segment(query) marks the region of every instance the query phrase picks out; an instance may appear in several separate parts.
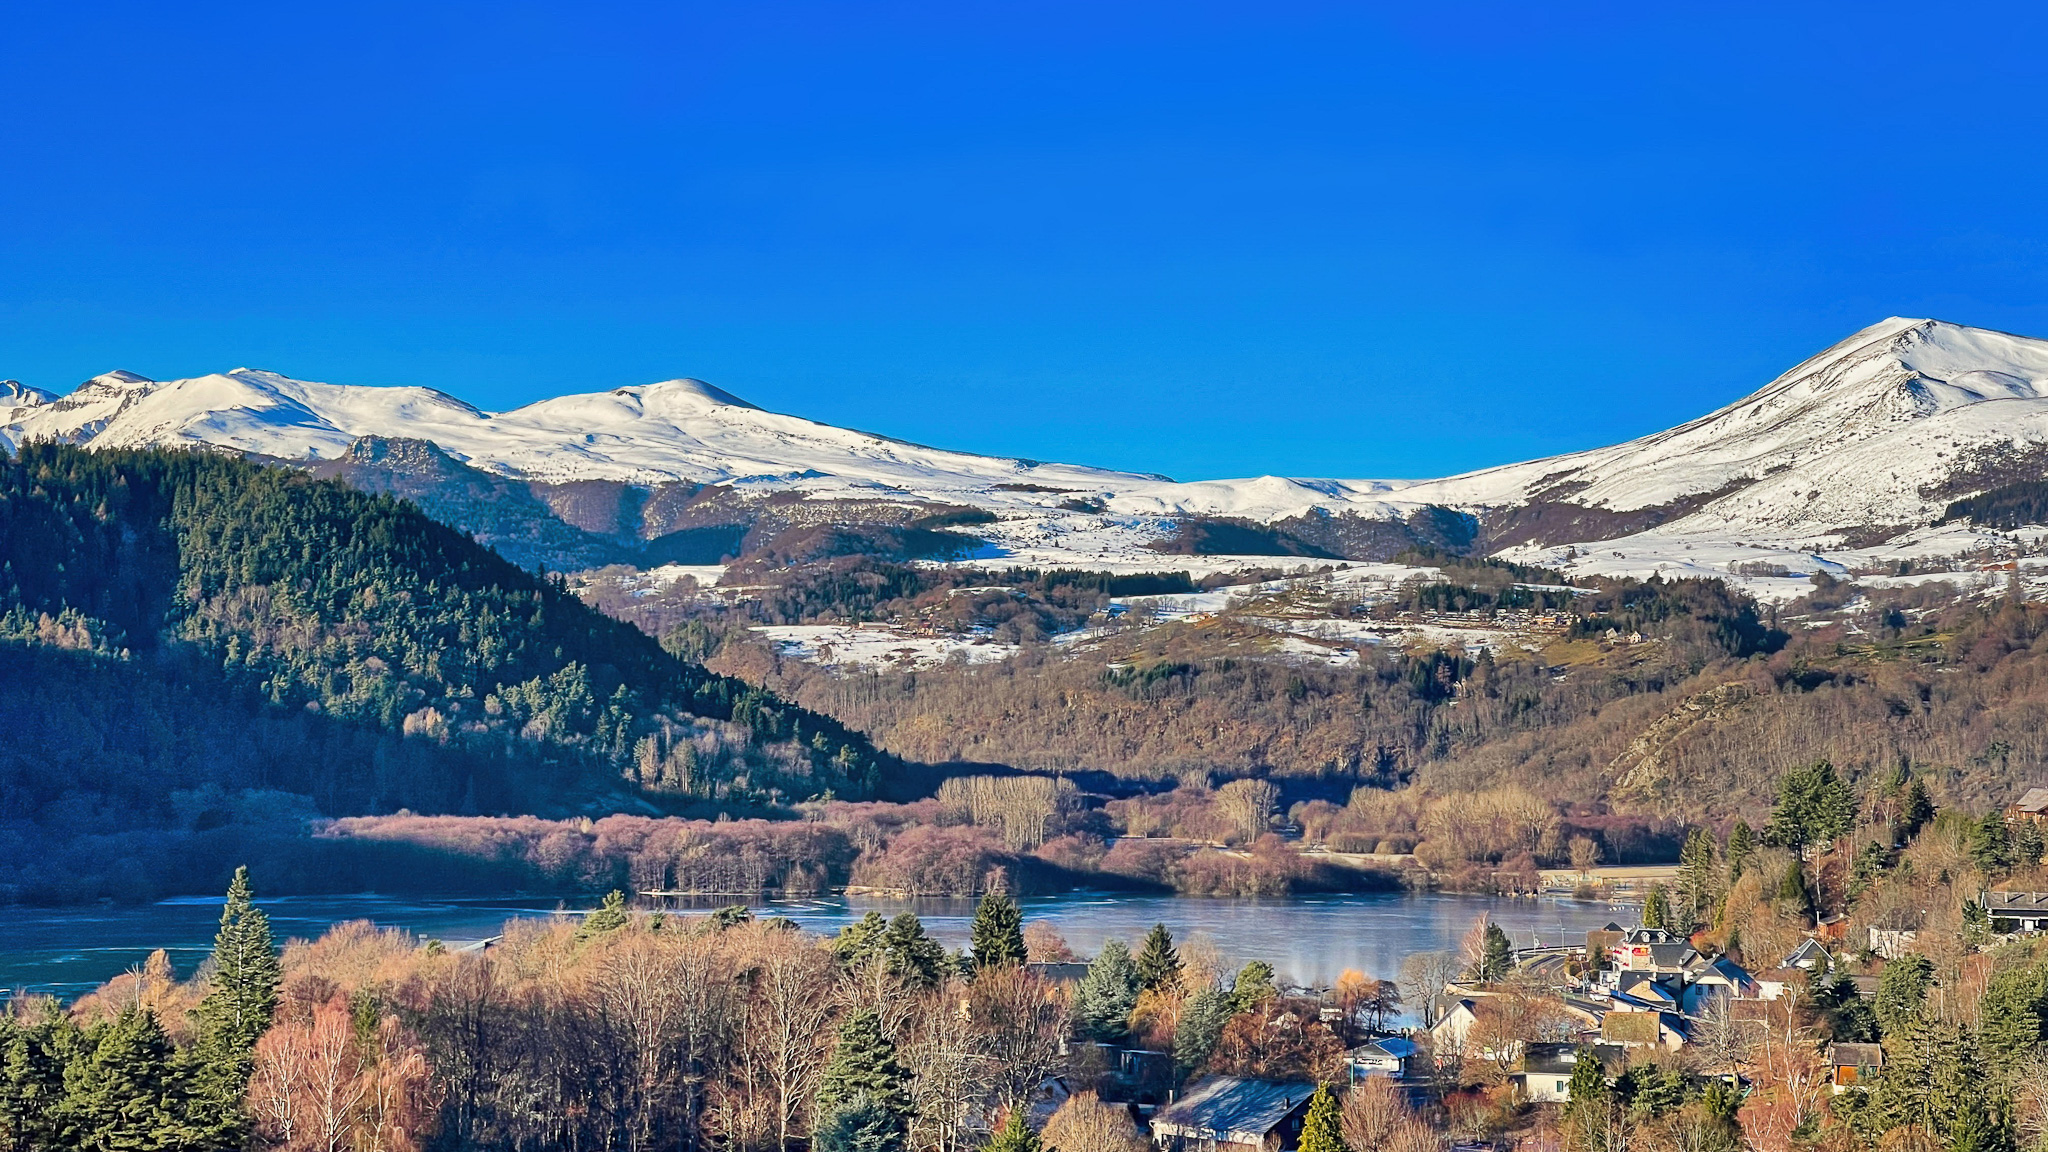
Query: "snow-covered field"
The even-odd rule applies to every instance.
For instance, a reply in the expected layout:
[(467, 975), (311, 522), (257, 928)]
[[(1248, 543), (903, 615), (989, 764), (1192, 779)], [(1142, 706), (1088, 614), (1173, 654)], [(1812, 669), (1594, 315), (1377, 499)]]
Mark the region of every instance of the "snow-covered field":
[(958, 659), (971, 663), (993, 663), (1009, 657), (1018, 648), (982, 637), (907, 635), (885, 624), (760, 626), (752, 630), (775, 643), (782, 656), (839, 668), (924, 668)]

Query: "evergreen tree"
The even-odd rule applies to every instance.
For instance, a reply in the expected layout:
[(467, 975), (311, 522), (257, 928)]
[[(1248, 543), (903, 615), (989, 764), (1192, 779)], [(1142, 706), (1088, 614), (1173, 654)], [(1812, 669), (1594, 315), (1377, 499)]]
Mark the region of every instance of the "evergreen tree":
[(1689, 832), (1682, 850), (1678, 884), (1680, 899), (1677, 918), (1685, 922), (1677, 927), (1681, 934), (1687, 934), (1709, 921), (1720, 892), (1714, 837), (1704, 828), (1694, 828)]
[(1673, 927), (1668, 906), (1666, 891), (1662, 885), (1652, 883), (1646, 895), (1641, 918), (1642, 926), (1647, 929), (1669, 929)]
[(1901, 1031), (1923, 1006), (1932, 980), (1933, 970), (1931, 962), (1919, 954), (1910, 954), (1888, 962), (1881, 974), (1872, 1009), (1886, 1035)]
[(280, 960), (272, 939), (266, 914), (253, 906), (247, 867), (238, 867), (228, 890), (212, 955), (214, 969), (210, 990), (196, 1011), (203, 1044), (214, 1047), (217, 1051), (247, 1055), (272, 1022), (282, 976)]
[(1512, 944), (1504, 931), (1496, 924), (1489, 922), (1483, 935), (1482, 954), (1478, 970), (1478, 978), (1484, 982), (1496, 982), (1506, 979), (1512, 970), (1514, 962)]
[(270, 1025), (276, 1009), (282, 972), (265, 913), (253, 906), (247, 867), (237, 868), (228, 891), (212, 957), (213, 972), (210, 990), (195, 1011), (196, 1037), (194, 1045), (179, 1056), (179, 1073), (190, 1081), (192, 1101), (190, 1123), (207, 1141), (222, 1146), (234, 1146), (244, 1141), (249, 1123), (244, 1098), (254, 1068), (255, 1045)]
[(1174, 1035), (1174, 1055), (1177, 1074), (1183, 1078), (1197, 1072), (1207, 1064), (1233, 1011), (1231, 996), (1218, 987), (1211, 985), (1192, 996), (1184, 1007)]
[(1327, 1084), (1318, 1086), (1311, 1099), (1300, 1137), (1299, 1152), (1351, 1152), (1341, 1131), (1340, 1108), (1336, 1097)]
[(1259, 960), (1253, 960), (1244, 965), (1236, 976), (1231, 993), (1231, 1008), (1233, 1013), (1249, 1011), (1266, 1001), (1278, 995), (1275, 973), (1270, 964)]
[(153, 1014), (132, 1006), (87, 1033), (79, 1058), (70, 1061), (64, 1071), (64, 1098), (58, 1110), (61, 1147), (106, 1152), (136, 1150), (234, 1147), (239, 1141), (204, 1137), (187, 1123), (190, 1105), (182, 1078), (174, 1073), (172, 1045)]
[(1725, 854), (1727, 861), (1729, 884), (1738, 881), (1755, 852), (1755, 835), (1745, 820), (1738, 819), (1729, 833)]
[(1827, 841), (1846, 833), (1853, 824), (1856, 808), (1854, 797), (1846, 782), (1842, 781), (1829, 761), (1821, 760), (1804, 769), (1795, 769), (1781, 778), (1778, 801), (1764, 837), (1770, 843), (1791, 849), (1798, 855), (1809, 845)]
[(1027, 954), (1023, 939), (1021, 910), (1015, 901), (1004, 890), (988, 892), (979, 902), (971, 928), (971, 945), (974, 964), (978, 968), (1024, 963)]
[(1603, 1066), (1591, 1048), (1581, 1047), (1575, 1053), (1572, 1075), (1569, 1080), (1567, 1099), (1561, 1112), (1567, 1128), (1581, 1134), (1581, 1139), (1573, 1142), (1575, 1146), (1593, 1143), (1587, 1137), (1604, 1128), (1613, 1100)]
[(938, 986), (950, 964), (944, 947), (926, 933), (919, 916), (905, 911), (892, 919), (882, 937), (882, 944), (893, 973), (914, 986), (928, 988)]
[(896, 1047), (885, 1032), (878, 1011), (864, 1007), (849, 1014), (839, 1027), (833, 1052), (821, 1076), (815, 1098), (817, 1114), (821, 1121), (842, 1107), (851, 1107), (862, 1101), (905, 1122), (914, 1109), (906, 1088), (906, 1075), (897, 1060)]
[(908, 1146), (908, 1124), (906, 1118), (885, 1106), (866, 1093), (857, 1094), (818, 1116), (812, 1145), (814, 1152), (905, 1152)]
[(66, 1062), (78, 1047), (79, 1037), (70, 1015), (53, 1003), (33, 1022), (0, 1009), (0, 1148), (15, 1152), (57, 1147)]
[(587, 914), (576, 932), (579, 939), (589, 939), (616, 931), (631, 923), (631, 914), (622, 891), (614, 889), (603, 898), (600, 907)]
[(1803, 916), (1810, 916), (1813, 907), (1802, 864), (1797, 858), (1789, 862), (1774, 894), (1774, 899)]
[(1980, 820), (1972, 829), (1969, 841), (1969, 851), (1972, 859), (1983, 872), (2000, 873), (2011, 867), (2013, 859), (2009, 830), (2001, 812), (1993, 810)]
[(1182, 969), (1182, 964), (1170, 933), (1164, 924), (1156, 924), (1147, 935), (1137, 960), (1137, 968), (1142, 989), (1148, 991), (1169, 991), (1179, 986)]
[(2012, 1123), (2010, 1103), (2002, 1099), (1987, 1102), (1983, 1093), (1973, 1092), (1964, 1096), (1960, 1102), (1949, 1140), (1949, 1152), (2018, 1152), (2018, 1139)]
[(1140, 991), (1139, 971), (1122, 939), (1107, 940), (1075, 989), (1074, 1014), (1084, 1033), (1098, 1041), (1115, 1041), (1125, 1034)]
[(870, 910), (861, 919), (843, 927), (832, 943), (833, 951), (844, 964), (855, 965), (884, 947), (890, 924), (880, 912)]
[(1901, 831), (1906, 839), (1912, 838), (1932, 819), (1935, 810), (1923, 780), (1916, 777), (1907, 788), (1901, 808)]
[(1032, 1132), (1025, 1122), (1023, 1108), (1015, 1107), (1010, 1110), (1006, 1121), (995, 1133), (984, 1152), (1041, 1152), (1042, 1145), (1038, 1136)]
[(2048, 848), (2043, 839), (2039, 825), (2032, 821), (2024, 821), (2010, 830), (2011, 859), (2013, 868), (2031, 868), (2041, 863), (2044, 853)]
[(1992, 977), (1979, 1003), (1980, 1020), (1979, 1039), (1987, 1063), (2000, 1073), (2011, 1073), (2022, 1059), (2048, 1038), (2048, 965), (2034, 965), (2001, 972)]

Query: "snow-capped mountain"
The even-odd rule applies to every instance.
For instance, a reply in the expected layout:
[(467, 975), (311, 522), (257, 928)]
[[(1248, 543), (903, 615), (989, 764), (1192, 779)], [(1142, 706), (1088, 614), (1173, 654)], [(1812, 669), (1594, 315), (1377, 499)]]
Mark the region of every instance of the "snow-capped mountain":
[[(967, 508), (997, 517), (974, 530), (999, 552), (1029, 563), (1159, 563), (1148, 546), (1190, 518), (1225, 517), (1271, 524), (1409, 524), (1432, 508), (1456, 510), (1473, 524), (1483, 545), (1557, 557), (1567, 545), (1635, 538), (1762, 541), (1800, 550), (1927, 527), (1956, 499), (2008, 482), (2048, 454), (2048, 342), (1928, 320), (1890, 319), (1859, 332), (1729, 406), (1682, 426), (1619, 445), (1427, 481), (1312, 480), (1265, 477), (1180, 483), (1158, 476), (945, 451), (766, 411), (701, 381), (683, 379), (552, 399), (492, 414), (432, 388), (325, 385), (249, 369), (168, 382), (112, 371), (63, 396), (0, 382), (0, 444), (47, 440), (101, 447), (193, 446), (296, 462), (364, 460), (364, 440), (428, 442), (465, 471), (533, 489), (572, 522), (549, 492), (590, 481), (648, 493), (717, 492), (724, 515), (768, 497), (831, 508)], [(701, 516), (628, 526), (645, 538), (705, 519)], [(1295, 550), (1297, 554), (1352, 555), (1340, 543)], [(1404, 538), (1366, 534), (1382, 551)]]

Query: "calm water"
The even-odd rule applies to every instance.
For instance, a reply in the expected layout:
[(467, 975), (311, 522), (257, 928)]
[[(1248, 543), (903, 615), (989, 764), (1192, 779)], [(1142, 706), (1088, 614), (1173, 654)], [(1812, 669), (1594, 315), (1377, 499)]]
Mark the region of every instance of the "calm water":
[[(1178, 939), (1203, 932), (1232, 960), (1265, 959), (1288, 981), (1328, 985), (1346, 967), (1391, 979), (1410, 953), (1454, 947), (1480, 916), (1491, 916), (1519, 945), (1557, 943), (1613, 920), (1634, 925), (1635, 908), (1559, 900), (1512, 900), (1441, 894), (1378, 894), (1251, 901), (1080, 893), (1023, 900), (1026, 919), (1050, 919), (1078, 954), (1090, 955), (1110, 936), (1135, 943), (1155, 923), (1165, 923)], [(57, 909), (0, 908), (0, 987), (74, 996), (141, 962), (153, 948), (165, 947), (179, 976), (188, 975), (210, 948), (220, 909), (219, 898), (182, 898), (148, 906)], [(317, 936), (333, 923), (364, 919), (458, 945), (494, 936), (507, 919), (564, 915), (562, 903), (507, 900), (427, 901), (362, 895), (259, 899), (280, 938)], [(756, 903), (756, 914), (786, 916), (806, 928), (828, 934), (872, 909), (890, 915), (907, 909), (918, 913), (931, 933), (951, 948), (965, 946), (973, 904), (957, 900), (890, 901), (856, 896)]]

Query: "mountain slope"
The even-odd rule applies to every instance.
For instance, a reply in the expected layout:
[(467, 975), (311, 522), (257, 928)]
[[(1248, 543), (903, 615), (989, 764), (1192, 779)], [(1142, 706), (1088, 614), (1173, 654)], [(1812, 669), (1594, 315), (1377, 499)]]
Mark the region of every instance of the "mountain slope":
[[(841, 725), (670, 655), (640, 631), (592, 610), (557, 584), (526, 573), (408, 505), (289, 471), (206, 454), (105, 451), (34, 445), (0, 466), (0, 643), (83, 653), (80, 677), (128, 676), (247, 713), (247, 724), (301, 729), (258, 763), (256, 781), (211, 780), (220, 787), (259, 785), (306, 796), (330, 815), (392, 809), (521, 812), (743, 804), (872, 791), (896, 765)], [(138, 755), (156, 755), (147, 733), (83, 722), (40, 748), (25, 739), (0, 742), (8, 819), (92, 809), (80, 795), (124, 789), (91, 750), (136, 744)], [(377, 748), (370, 760), (321, 755), (335, 728), (367, 734), (367, 740), (337, 735), (340, 746)], [(210, 779), (202, 759), (181, 784), (193, 788)], [(15, 701), (24, 689), (0, 676), (0, 697)]]
[[(643, 546), (678, 532), (700, 532), (667, 551), (703, 563), (744, 535), (748, 549), (792, 525), (854, 522), (901, 526), (944, 509), (981, 512), (982, 555), (1024, 563), (1128, 566), (1186, 539), (1257, 540), (1258, 533), (1186, 531), (1190, 517), (1298, 526), (1298, 534), (1263, 550), (1272, 555), (1377, 557), (1427, 537), (1405, 527), (1459, 513), (1478, 525), (1480, 549), (1596, 542), (1647, 530), (1804, 547), (1933, 524), (1952, 501), (1996, 487), (2048, 446), (2048, 342), (1927, 320), (1893, 318), (1859, 332), (1714, 414), (1623, 444), (1427, 481), (1255, 478), (1178, 483), (1163, 477), (940, 450), (766, 411), (703, 382), (685, 379), (552, 399), (493, 415), (431, 388), (330, 386), (249, 369), (165, 383), (109, 372), (61, 398), (27, 388), (0, 394), (0, 444), (52, 441), (102, 448), (195, 446), (326, 466), (328, 473), (425, 501), (436, 491), (469, 493), (443, 513), (525, 563), (661, 562)], [(447, 458), (397, 476), (383, 465), (386, 441), (429, 444)]]

